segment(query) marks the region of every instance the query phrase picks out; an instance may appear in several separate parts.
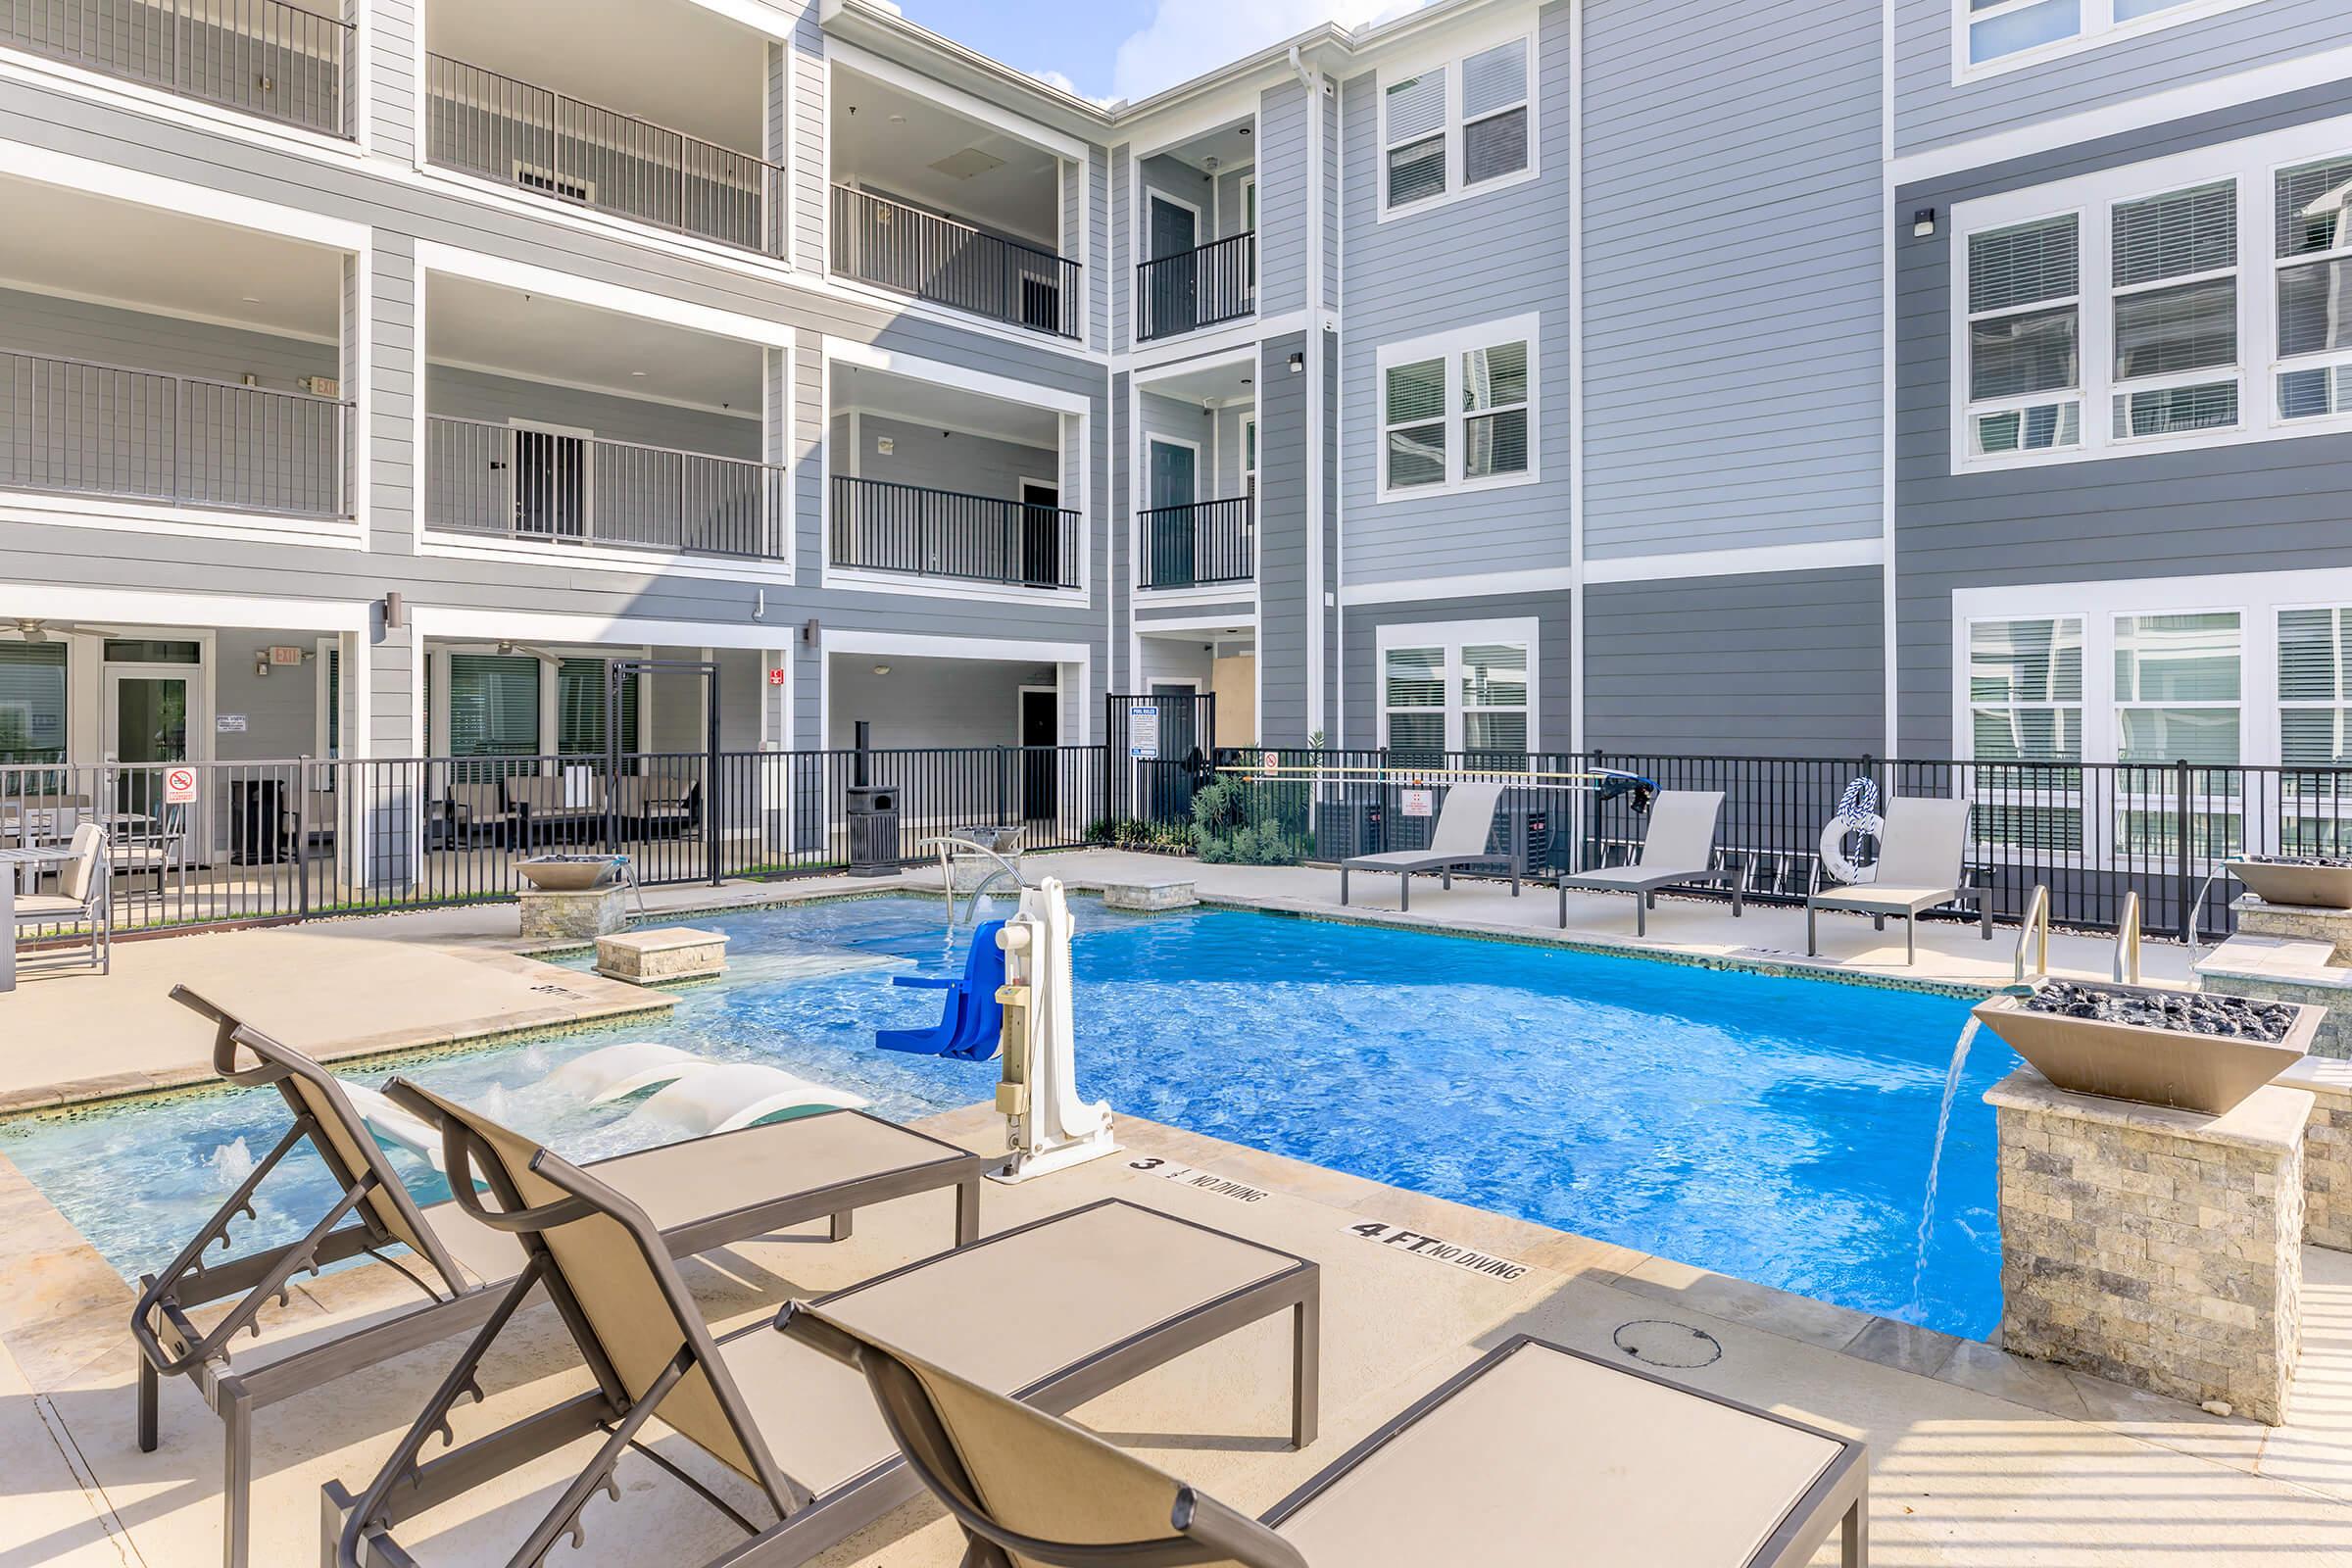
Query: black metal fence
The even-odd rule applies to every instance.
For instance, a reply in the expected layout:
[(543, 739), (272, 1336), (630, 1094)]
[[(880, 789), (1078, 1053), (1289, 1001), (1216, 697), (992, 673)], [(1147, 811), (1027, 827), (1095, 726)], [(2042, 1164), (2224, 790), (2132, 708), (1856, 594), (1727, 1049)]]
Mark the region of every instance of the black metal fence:
[(1075, 339), (1083, 334), (1080, 264), (945, 217), (847, 186), (832, 187), (831, 265), (835, 271), (867, 283), (1003, 322)]
[(1082, 515), (1074, 510), (844, 475), (834, 475), (830, 514), (830, 560), (835, 566), (1053, 588), (1078, 588)]
[(1250, 582), (1254, 572), (1254, 498), (1240, 497), (1146, 510), (1140, 513), (1139, 586), (1148, 590)]
[(1137, 264), (1138, 341), (1154, 341), (1250, 315), (1255, 309), (1256, 248), (1254, 231), (1248, 231), (1188, 250)]

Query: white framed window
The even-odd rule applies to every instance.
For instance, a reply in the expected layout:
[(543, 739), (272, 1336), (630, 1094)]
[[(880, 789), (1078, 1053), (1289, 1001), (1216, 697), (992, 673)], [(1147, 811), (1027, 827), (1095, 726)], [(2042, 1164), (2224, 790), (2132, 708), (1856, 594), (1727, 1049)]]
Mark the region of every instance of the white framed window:
[(1403, 75), (1385, 72), (1378, 77), (1382, 157), (1381, 220), (1535, 175), (1534, 38), (1523, 34)]
[(1539, 316), (1532, 315), (1381, 346), (1375, 355), (1380, 408), (1380, 500), (1526, 484), (1538, 478)]
[(1537, 623), (1531, 616), (1505, 620), (1384, 625), (1378, 630), (1382, 745), (1391, 751), (1393, 761), (1439, 763), (1449, 754), (1483, 754), (1484, 760), (1522, 758), (1537, 748)]
[(2232, 765), (2243, 760), (2241, 709), (2243, 696), (2241, 614), (2232, 611), (2127, 612), (2113, 618), (2115, 760), (2122, 763)]
[(2152, 448), (2192, 448), (2352, 431), (2352, 116), (1956, 204), (1954, 214), (1952, 463), (1961, 469), (2120, 458)]
[(1954, 78), (1960, 80), (2025, 67), (2118, 39), (2240, 8), (2255, 0), (1953, 0)]
[(1966, 284), (1968, 452), (1977, 457), (2068, 449), (2082, 442), (2082, 380), (2081, 237), (2079, 216), (2070, 214), (1968, 236)]
[(2278, 622), (2278, 672), (2280, 762), (2285, 766), (2352, 767), (2352, 605), (2281, 609)]

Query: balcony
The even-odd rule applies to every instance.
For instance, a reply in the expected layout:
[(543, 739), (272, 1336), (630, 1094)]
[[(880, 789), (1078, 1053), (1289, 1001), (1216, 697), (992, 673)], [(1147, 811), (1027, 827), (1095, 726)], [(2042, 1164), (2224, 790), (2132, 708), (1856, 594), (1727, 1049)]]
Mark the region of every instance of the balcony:
[(436, 53), (428, 58), (429, 108), (428, 160), (438, 166), (598, 212), (753, 251), (780, 255), (782, 169), (760, 158)]
[(297, 5), (289, 0), (12, 0), (0, 6), (0, 43), (74, 67), (323, 133), (350, 136), (344, 82), (354, 28), (340, 19), (338, 0)]
[(1256, 238), (1254, 231), (1246, 231), (1191, 249), (1139, 264), (1136, 270), (1137, 335), (1140, 342), (1159, 341), (1255, 313)]
[(984, 318), (1067, 338), (1081, 335), (1080, 264), (986, 232), (972, 225), (839, 184), (833, 188), (832, 262), (834, 270), (867, 283)]
[(771, 561), (786, 559), (784, 529), (789, 472), (786, 466), (572, 434), (559, 430), (432, 415), (425, 420), (429, 527), (555, 545), (614, 547)]
[(1079, 588), (1080, 514), (1074, 510), (838, 474), (834, 476), (831, 514), (831, 563), (837, 567), (1042, 588)]
[(0, 349), (0, 488), (107, 497), (175, 506), (324, 518), (349, 516), (344, 452), (352, 406), (337, 399)]
[(1148, 590), (1177, 589), (1249, 582), (1254, 575), (1254, 500), (1249, 496), (1150, 509), (1139, 514), (1141, 547), (1139, 555), (1139, 587)]

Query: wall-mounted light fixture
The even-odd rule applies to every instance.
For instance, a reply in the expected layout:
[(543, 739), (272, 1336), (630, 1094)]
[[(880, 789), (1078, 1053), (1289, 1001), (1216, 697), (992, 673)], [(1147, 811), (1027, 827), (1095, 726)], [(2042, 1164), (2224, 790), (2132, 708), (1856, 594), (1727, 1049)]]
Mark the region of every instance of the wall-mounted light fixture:
[(398, 590), (385, 593), (382, 602), (383, 623), (386, 630), (399, 630), (405, 628), (405, 609), (402, 595)]
[(810, 617), (805, 621), (802, 631), (802, 640), (804, 644), (812, 647), (816, 645), (821, 628), (818, 618)]
[(1304, 371), (1303, 353), (1294, 351), (1288, 357), (1288, 367), (1290, 373), (1298, 374)]
[(1914, 236), (1923, 238), (1932, 236), (1936, 232), (1937, 220), (1937, 213), (1935, 207), (1927, 207), (1915, 211), (1912, 220), (1912, 231)]

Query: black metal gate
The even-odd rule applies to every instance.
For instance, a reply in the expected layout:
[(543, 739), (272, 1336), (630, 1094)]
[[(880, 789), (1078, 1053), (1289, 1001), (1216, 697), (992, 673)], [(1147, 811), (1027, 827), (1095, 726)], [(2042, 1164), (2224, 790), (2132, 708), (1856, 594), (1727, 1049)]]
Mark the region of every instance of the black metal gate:
[[(638, 881), (647, 884), (707, 880), (714, 886), (722, 881), (721, 827), (723, 822), (719, 667), (711, 661), (642, 659), (608, 661), (605, 670), (605, 848), (610, 854), (629, 853)], [(659, 672), (689, 673), (700, 676), (706, 723), (702, 752), (638, 752), (623, 745), (620, 729), (624, 690), (629, 679)], [(650, 689), (640, 694), (650, 703)]]
[(1105, 733), (1107, 744), (1104, 769), (1102, 817), (1110, 825), (1137, 820), (1154, 825), (1189, 822), (1194, 793), (1212, 779), (1215, 739), (1215, 696), (1184, 687), (1161, 685), (1143, 693), (1106, 696)]

